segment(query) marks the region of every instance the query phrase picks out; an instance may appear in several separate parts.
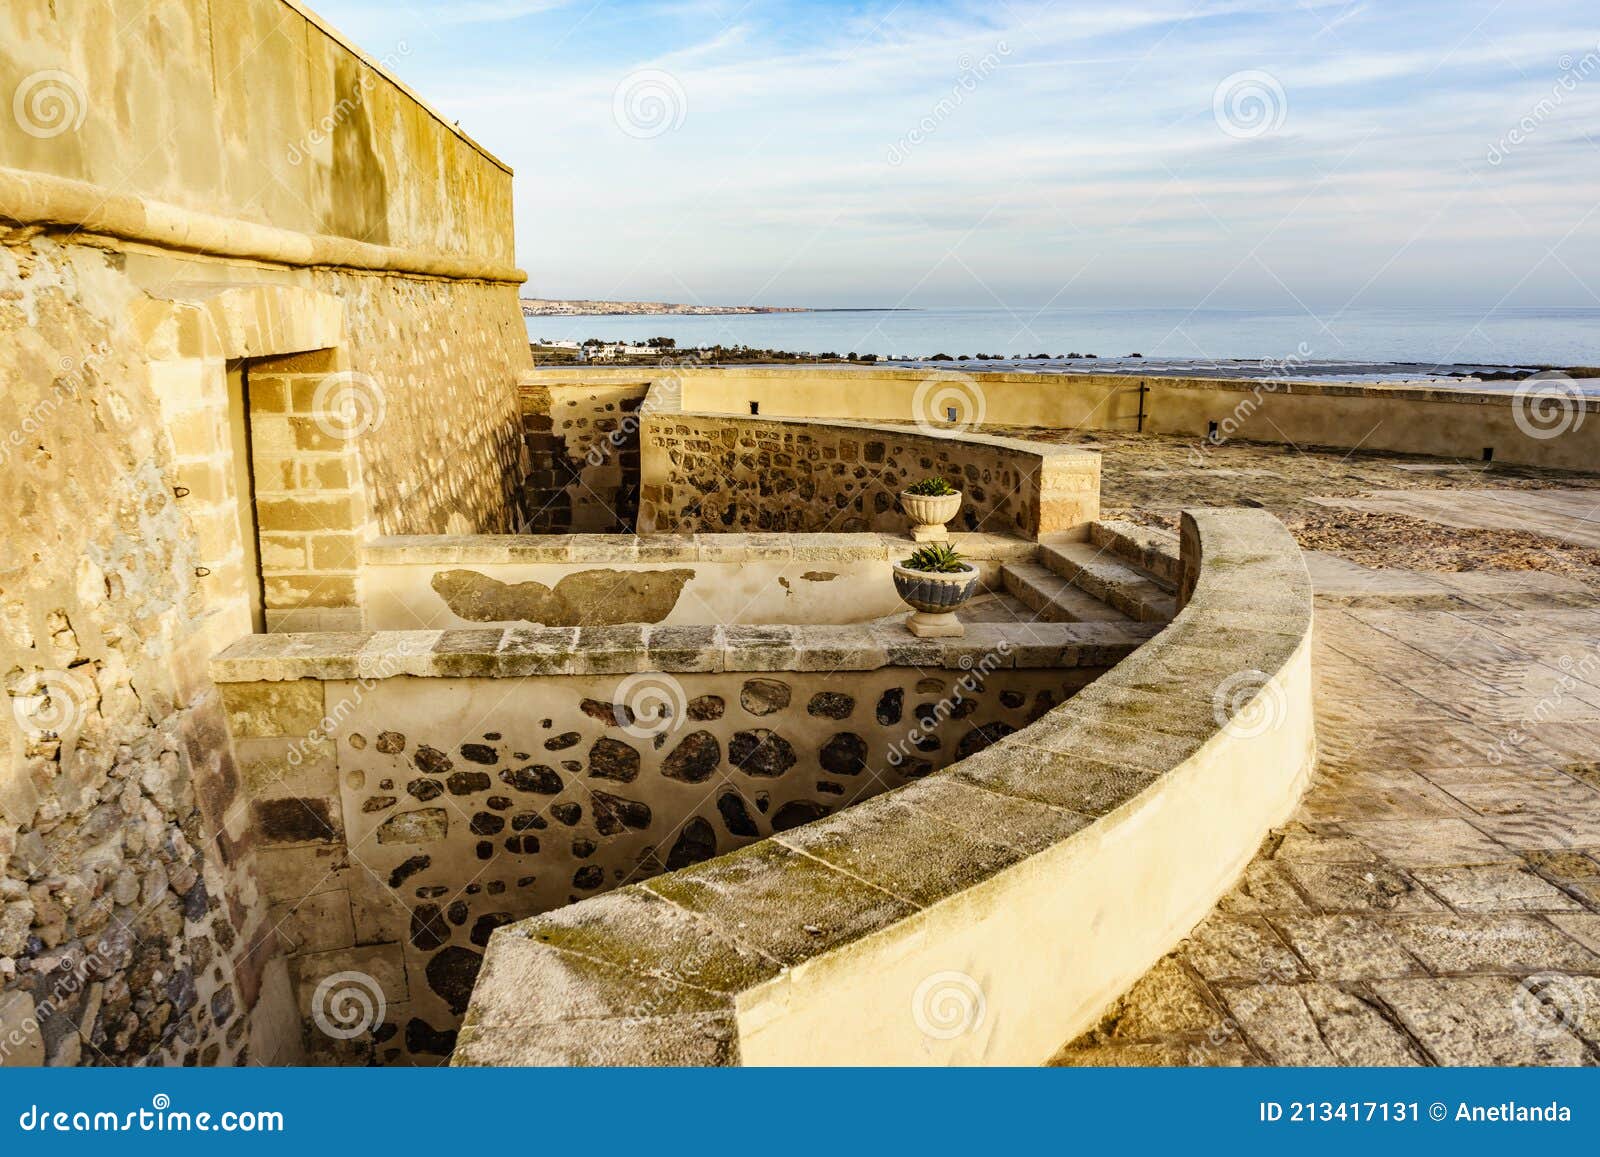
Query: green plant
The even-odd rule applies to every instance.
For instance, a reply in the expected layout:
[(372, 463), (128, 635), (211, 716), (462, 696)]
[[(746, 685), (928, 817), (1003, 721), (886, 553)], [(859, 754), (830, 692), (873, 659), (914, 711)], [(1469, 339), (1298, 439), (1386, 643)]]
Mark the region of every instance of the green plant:
[(968, 569), (968, 565), (958, 551), (947, 543), (933, 543), (920, 548), (902, 562), (902, 566), (908, 569), (931, 573), (961, 573)]
[(952, 495), (959, 492), (941, 477), (927, 477), (906, 488), (906, 493), (919, 496), (935, 497)]

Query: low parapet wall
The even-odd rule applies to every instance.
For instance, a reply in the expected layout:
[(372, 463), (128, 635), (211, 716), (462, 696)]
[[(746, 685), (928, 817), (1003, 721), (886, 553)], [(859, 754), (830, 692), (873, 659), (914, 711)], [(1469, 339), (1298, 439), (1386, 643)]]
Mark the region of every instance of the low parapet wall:
[[(1579, 398), (1570, 384), (1549, 383), (1537, 388), (1558, 391), (1544, 400), (1507, 391), (1421, 384), (1373, 384), (1291, 379), (1292, 365), (1272, 381), (1156, 376), (843, 367), (813, 366), (583, 370), (580, 378), (592, 386), (653, 376), (671, 380), (680, 390), (685, 410), (742, 415), (755, 403), (764, 417), (789, 418), (826, 415), (831, 419), (945, 424), (954, 408), (957, 425), (1140, 432), (1193, 438), (1198, 464), (1215, 438), (1419, 454), (1480, 461), (1489, 450), (1495, 462), (1588, 470), (1600, 459), (1600, 397)], [(523, 379), (529, 385), (556, 371), (536, 371)], [(570, 383), (579, 375), (566, 369), (562, 379)]]
[(1192, 511), (1184, 513), (1185, 607), (1160, 635), (1063, 705), (985, 751), (898, 790), (734, 853), (496, 931), (453, 1056), (455, 1064), (1033, 1064), (1081, 1031), (1201, 919), (1242, 870), (1267, 832), (1292, 812), (1312, 766), (1311, 588), (1298, 548), (1281, 523), (1260, 511)]
[[(363, 625), (378, 630), (532, 624), (560, 626), (660, 623), (668, 625), (761, 624), (835, 625), (864, 622), (905, 610), (892, 582), (892, 564), (917, 549), (908, 535), (869, 534), (756, 534), (391, 536), (377, 539), (362, 548), (361, 585)], [(1037, 544), (1004, 536), (956, 533), (950, 541), (978, 570), (981, 584), (999, 590), (1002, 564), (1034, 558)]]
[[(305, 1022), (307, 1048), (317, 1060), (436, 1063), (450, 1051), (491, 931), (504, 924), (748, 844), (925, 775), (1024, 727), (1128, 654), (1155, 631), (1142, 623), (974, 624), (963, 639), (919, 640), (899, 626), (625, 626), (253, 635), (213, 659), (238, 766), (242, 812), (257, 849), (261, 892)], [(329, 978), (355, 975), (381, 995), (387, 1019), (360, 1039), (338, 1040), (314, 1029)]]
[(666, 391), (655, 385), (641, 410), (639, 531), (732, 531), (791, 532), (903, 530), (907, 522), (898, 500), (899, 491), (929, 475), (944, 478), (964, 492), (958, 529), (1036, 539), (1052, 532), (1084, 535), (1099, 512), (1100, 458), (1095, 452), (975, 433), (816, 419), (782, 419), (688, 412), (658, 400)]

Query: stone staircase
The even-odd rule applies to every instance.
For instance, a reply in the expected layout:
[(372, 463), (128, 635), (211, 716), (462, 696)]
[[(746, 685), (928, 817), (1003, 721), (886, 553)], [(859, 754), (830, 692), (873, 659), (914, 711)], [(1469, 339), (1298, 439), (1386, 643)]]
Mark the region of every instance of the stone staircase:
[(1036, 561), (1006, 563), (1001, 571), (1005, 591), (1027, 606), (1042, 622), (1120, 622), (1165, 623), (1176, 615), (1176, 590), (1180, 572), (1178, 539), (1175, 533), (1119, 520), (1092, 522), (1088, 541), (1042, 540)]

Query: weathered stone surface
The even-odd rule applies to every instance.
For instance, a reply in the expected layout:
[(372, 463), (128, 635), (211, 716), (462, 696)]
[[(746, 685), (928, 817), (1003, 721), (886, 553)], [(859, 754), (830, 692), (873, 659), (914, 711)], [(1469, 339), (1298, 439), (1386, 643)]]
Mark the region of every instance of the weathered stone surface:
[(642, 802), (626, 799), (596, 790), (591, 793), (591, 812), (596, 829), (602, 835), (615, 835), (627, 828), (638, 830), (648, 830), (651, 824), (652, 816), (651, 808)]
[(559, 626), (658, 623), (671, 612), (695, 571), (687, 568), (624, 571), (599, 567), (566, 575), (552, 587), (532, 580), (510, 585), (476, 571), (461, 569), (435, 571), (430, 586), (458, 617), (475, 622), (528, 622)]
[(822, 804), (807, 800), (795, 800), (782, 805), (772, 817), (772, 828), (774, 833), (785, 832), (828, 816), (832, 809)]
[(686, 713), (690, 720), (699, 721), (710, 721), (719, 719), (723, 716), (725, 709), (725, 700), (719, 696), (713, 695), (701, 695), (689, 700)]
[(444, 752), (427, 745), (419, 745), (412, 760), (418, 769), (430, 775), (443, 775), (450, 771), (453, 765), (451, 760)]
[(417, 844), (430, 843), (442, 840), (448, 835), (449, 813), (444, 808), (425, 808), (392, 816), (377, 828), (377, 838), (380, 844)]
[(412, 946), (421, 951), (431, 951), (447, 943), (450, 937), (450, 930), (445, 921), (442, 909), (437, 904), (425, 903), (412, 908), (409, 938)]
[(428, 986), (445, 1001), (453, 1014), (459, 1016), (465, 1012), (483, 958), (480, 953), (458, 946), (452, 946), (444, 949), (430, 959), (425, 969)]
[(813, 716), (837, 720), (847, 719), (854, 710), (855, 702), (854, 697), (846, 693), (830, 691), (823, 691), (814, 694), (806, 706), (807, 713)]
[(841, 732), (833, 735), (823, 744), (819, 752), (819, 761), (823, 769), (834, 774), (853, 776), (868, 768), (868, 750), (866, 742), (857, 734), (850, 732)]
[(613, 780), (626, 783), (638, 778), (641, 764), (639, 751), (626, 743), (609, 737), (603, 737), (595, 741), (589, 752), (589, 773), (592, 777)]
[(1414, 1046), (1375, 1005), (1344, 990), (1323, 984), (1290, 985), (1262, 984), (1227, 991), (1228, 1008), (1248, 1036), (1262, 1049), (1271, 1063), (1281, 1065), (1352, 1065), (1405, 1066), (1420, 1063)]
[(722, 753), (720, 744), (714, 735), (707, 731), (694, 731), (685, 736), (662, 762), (660, 773), (668, 778), (693, 783), (703, 782), (714, 774), (721, 763)]
[(283, 844), (331, 841), (339, 835), (340, 830), (327, 800), (318, 798), (288, 798), (256, 801), (252, 806), (253, 821), (263, 840), (270, 843)]
[(488, 790), (492, 783), (487, 773), (471, 771), (452, 772), (445, 780), (445, 785), (450, 794), (458, 796), (469, 795)]
[(668, 870), (674, 871), (711, 858), (717, 854), (717, 841), (715, 832), (710, 823), (699, 817), (693, 817), (683, 827), (673, 845), (666, 862)]
[(744, 800), (736, 791), (727, 791), (719, 795), (717, 802), (718, 810), (730, 835), (737, 837), (757, 837), (760, 833), (750, 816)]
[(791, 698), (791, 690), (788, 684), (772, 679), (752, 679), (745, 681), (740, 690), (740, 704), (747, 713), (759, 716), (769, 715), (787, 708)]
[(1497, 1065), (1570, 1065), (1593, 1064), (1592, 1057), (1559, 1016), (1528, 997), (1515, 979), (1501, 976), (1379, 981), (1373, 989), (1430, 1054), (1435, 1063), (1446, 1065), (1490, 1064)]
[(782, 737), (766, 728), (756, 730), (736, 732), (729, 743), (728, 756), (730, 764), (749, 775), (769, 778), (781, 776), (797, 762), (793, 747)]

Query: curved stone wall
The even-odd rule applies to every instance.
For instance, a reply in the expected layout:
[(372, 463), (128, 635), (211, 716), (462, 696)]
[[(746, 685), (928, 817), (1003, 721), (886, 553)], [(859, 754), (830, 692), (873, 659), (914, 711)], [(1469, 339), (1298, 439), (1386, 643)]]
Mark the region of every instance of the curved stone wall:
[(1282, 525), (1265, 512), (1200, 510), (1184, 513), (1182, 611), (1157, 637), (1060, 707), (986, 750), (915, 783), (725, 856), (496, 931), (452, 1060), (458, 1064), (1028, 1064), (1044, 1061), (1187, 933), (1238, 875), (1270, 828), (1288, 816), (1304, 787), (1314, 756), (1310, 673), (1311, 589), (1298, 549)]
[(652, 386), (640, 411), (640, 491), (637, 525), (641, 533), (741, 531), (804, 533), (820, 532), (903, 531), (907, 520), (897, 501), (900, 490), (929, 475), (943, 478), (963, 491), (960, 530), (1034, 538), (1053, 533), (1084, 535), (1099, 511), (1100, 458), (1096, 452), (981, 434), (963, 427), (946, 431), (929, 425), (895, 427), (815, 418), (777, 419), (681, 410), (675, 382), (664, 380)]
[(260, 635), (243, 638), (211, 663), (228, 715), (275, 933), (290, 953), (290, 976), (305, 1007), (325, 977), (354, 968), (382, 982), (389, 1018), (372, 1037), (344, 1043), (308, 1031), (316, 1060), (436, 1063), (449, 1052), (490, 932), (511, 922), (702, 860), (832, 813), (942, 768), (1029, 724), (1135, 649), (1155, 628), (1135, 623), (973, 624), (964, 639), (920, 640), (890, 626), (626, 626)]

